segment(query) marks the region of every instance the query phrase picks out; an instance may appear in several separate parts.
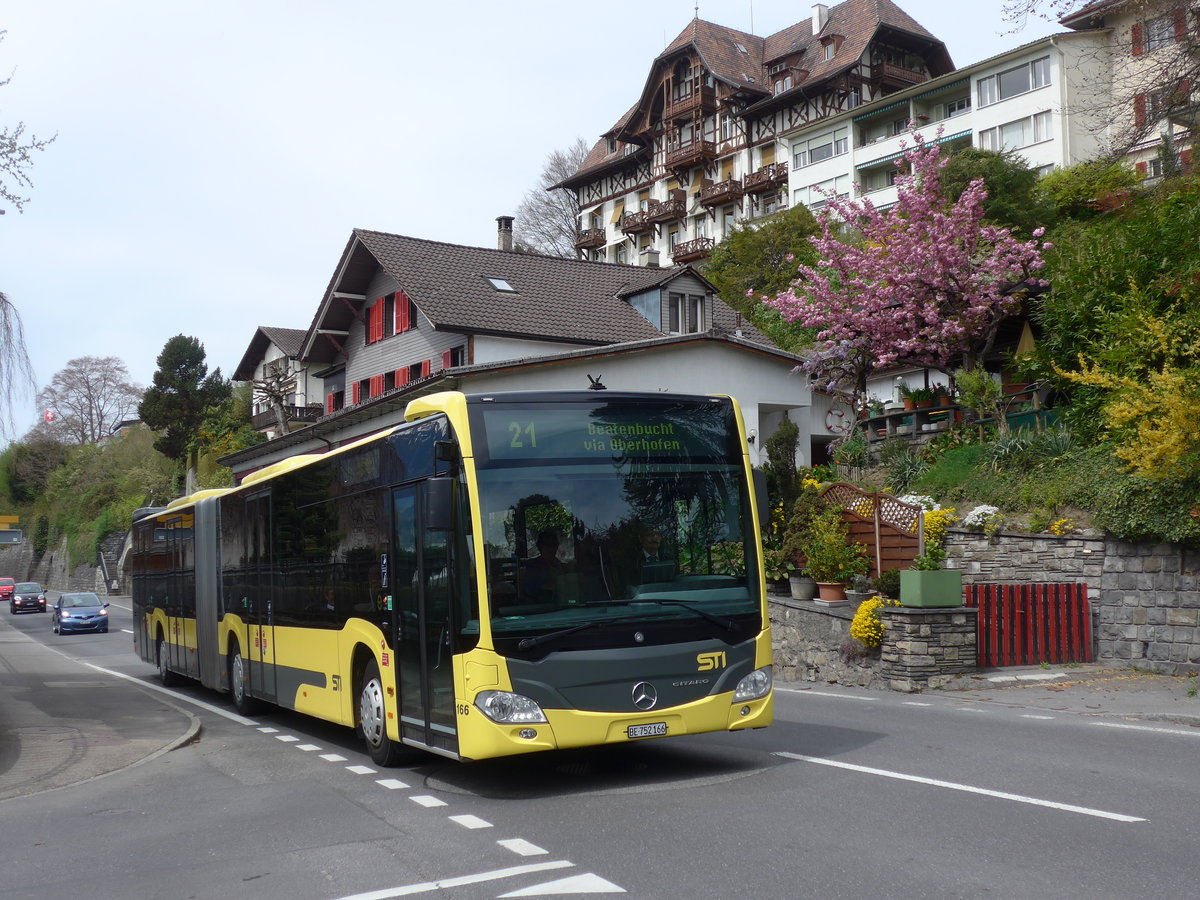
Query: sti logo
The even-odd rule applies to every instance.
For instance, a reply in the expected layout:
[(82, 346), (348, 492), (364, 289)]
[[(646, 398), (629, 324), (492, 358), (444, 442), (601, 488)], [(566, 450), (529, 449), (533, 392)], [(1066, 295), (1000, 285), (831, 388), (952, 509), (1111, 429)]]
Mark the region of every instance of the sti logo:
[(727, 664), (726, 655), (724, 651), (716, 652), (702, 653), (697, 655), (698, 671), (708, 671), (725, 668)]

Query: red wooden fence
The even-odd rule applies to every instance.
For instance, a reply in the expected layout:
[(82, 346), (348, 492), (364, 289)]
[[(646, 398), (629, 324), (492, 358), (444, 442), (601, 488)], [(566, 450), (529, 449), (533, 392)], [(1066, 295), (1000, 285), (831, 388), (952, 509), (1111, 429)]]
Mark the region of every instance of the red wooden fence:
[(1086, 585), (1071, 583), (1027, 584), (985, 584), (964, 584), (964, 605), (978, 609), (977, 663), (980, 668), (1092, 661), (1091, 623)]

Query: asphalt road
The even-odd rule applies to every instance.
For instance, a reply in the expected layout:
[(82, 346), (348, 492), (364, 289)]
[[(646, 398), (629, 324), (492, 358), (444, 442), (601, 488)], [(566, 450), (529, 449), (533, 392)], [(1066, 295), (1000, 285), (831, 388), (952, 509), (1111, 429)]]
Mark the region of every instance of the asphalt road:
[[(434, 895), (447, 898), (556, 897), (586, 893), (655, 898), (976, 898), (1117, 898), (1196, 895), (1200, 729), (937, 694), (917, 696), (780, 684), (776, 725), (760, 732), (639, 743), (619, 748), (462, 764), (426, 757), (405, 768), (377, 771), (349, 731), (280, 711), (241, 720), (221, 696), (190, 686), (166, 695), (150, 686), (135, 692), (153, 710), (165, 701), (193, 714), (203, 727), (193, 741), (105, 777), (0, 801), (0, 831), (6, 840), (0, 898), (373, 897)], [(132, 658), (127, 611), (116, 606), (109, 636), (52, 636), (45, 616), (3, 617), (3, 625), (80, 660), (152, 684), (152, 668)], [(96, 669), (79, 667), (87, 683), (112, 679)]]

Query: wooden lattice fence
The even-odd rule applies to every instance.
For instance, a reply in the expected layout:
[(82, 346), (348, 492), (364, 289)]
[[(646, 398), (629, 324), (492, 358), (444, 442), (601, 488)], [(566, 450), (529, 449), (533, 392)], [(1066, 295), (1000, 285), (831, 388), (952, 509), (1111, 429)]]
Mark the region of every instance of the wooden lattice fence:
[(850, 484), (839, 482), (830, 485), (822, 491), (822, 497), (830, 506), (840, 506), (852, 539), (868, 547), (871, 561), (871, 576), (876, 578), (881, 571), (909, 568), (913, 560), (921, 551), (922, 538), (921, 533), (922, 520), (920, 507), (902, 502), (889, 494), (878, 492), (865, 492)]

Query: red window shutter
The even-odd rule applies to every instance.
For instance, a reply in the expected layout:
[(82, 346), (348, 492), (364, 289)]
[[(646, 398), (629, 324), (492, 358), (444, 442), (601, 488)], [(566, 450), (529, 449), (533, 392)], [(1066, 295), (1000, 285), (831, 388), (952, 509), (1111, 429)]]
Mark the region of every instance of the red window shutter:
[(1176, 42), (1184, 42), (1187, 38), (1187, 33), (1186, 10), (1182, 7), (1178, 7), (1173, 11), (1174, 17), (1174, 38)]
[(326, 413), (329, 414), (335, 411), (335, 393), (328, 393), (326, 399)]
[(449, 369), (452, 365), (452, 360), (453, 350), (445, 350), (442, 355), (442, 369)]
[(352, 404), (358, 404), (361, 399), (361, 386), (359, 382), (354, 382), (351, 387), (351, 400)]
[(431, 360), (426, 360), (422, 361), (421, 366), (421, 376), (424, 377), (430, 375), (431, 371)]
[(1144, 178), (1148, 173), (1148, 167), (1147, 163), (1143, 161), (1144, 162), (1138, 162), (1135, 167), (1138, 174)]
[(1132, 55), (1139, 56), (1144, 52), (1143, 33), (1143, 25), (1140, 23), (1135, 23), (1132, 28)]
[(402, 368), (395, 370), (395, 382), (398, 388), (405, 385), (409, 382), (409, 374), (407, 366)]
[(1186, 149), (1180, 152), (1180, 165), (1182, 170), (1182, 174), (1186, 175), (1190, 175), (1192, 171), (1192, 149)]
[(1145, 94), (1139, 94), (1134, 96), (1134, 120), (1135, 128), (1139, 129), (1145, 129), (1147, 122), (1147, 98)]
[(384, 316), (385, 306), (383, 298), (379, 298), (372, 310), (372, 322), (374, 334), (374, 340), (378, 341), (383, 339), (384, 327)]
[(406, 294), (402, 291), (398, 291), (395, 296), (394, 307), (395, 305), (395, 333), (401, 333), (410, 329), (410, 301)]

